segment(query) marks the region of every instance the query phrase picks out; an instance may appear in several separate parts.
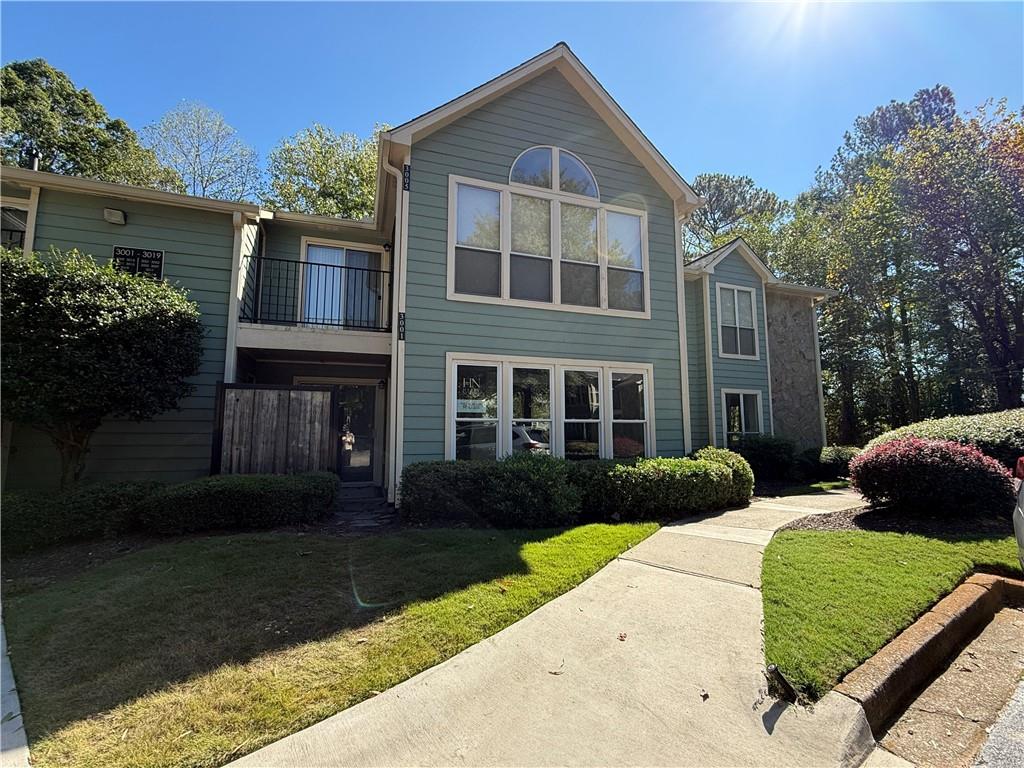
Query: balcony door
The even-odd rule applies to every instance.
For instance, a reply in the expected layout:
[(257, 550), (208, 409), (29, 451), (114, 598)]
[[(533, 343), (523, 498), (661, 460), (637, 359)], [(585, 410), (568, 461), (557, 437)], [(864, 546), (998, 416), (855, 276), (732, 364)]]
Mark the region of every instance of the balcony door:
[(357, 329), (377, 329), (382, 327), (384, 283), (380, 252), (310, 241), (304, 243), (305, 277), (303, 283), (302, 322), (315, 325), (326, 325)]

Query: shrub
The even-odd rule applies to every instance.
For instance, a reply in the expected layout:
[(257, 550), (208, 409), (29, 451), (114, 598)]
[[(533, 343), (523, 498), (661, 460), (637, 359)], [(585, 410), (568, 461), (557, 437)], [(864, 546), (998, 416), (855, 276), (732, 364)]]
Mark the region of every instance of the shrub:
[(749, 462), (756, 478), (760, 481), (776, 482), (790, 479), (795, 465), (794, 452), (794, 445), (791, 441), (766, 435), (750, 435), (739, 438), (731, 448)]
[(12, 555), (62, 543), (105, 536), (115, 536), (137, 529), (139, 511), (146, 502), (162, 485), (155, 482), (124, 482), (82, 486), (63, 493), (41, 492), (12, 492), (4, 495), (0, 526), (4, 555)]
[(753, 489), (755, 478), (749, 462), (737, 453), (726, 449), (706, 447), (695, 452), (692, 457), (698, 460), (710, 461), (721, 464), (729, 468), (732, 474), (731, 491), (728, 501), (730, 505), (744, 504), (750, 499)]
[(325, 471), (293, 475), (218, 475), (166, 487), (152, 496), (144, 506), (139, 520), (146, 530), (164, 534), (172, 534), (221, 529), (243, 530), (271, 528), (275, 526), (315, 522), (329, 513), (337, 495), (338, 479), (334, 474)]
[(937, 440), (946, 440), (976, 447), (983, 453), (1001, 462), (1004, 466), (1012, 468), (1018, 457), (1024, 455), (1024, 407), (995, 413), (967, 416), (956, 416), (922, 421), (884, 433), (868, 443), (868, 449), (902, 438), (909, 437)]
[(950, 441), (926, 440), (911, 437), (890, 441), (865, 451), (851, 462), (851, 481), (855, 488), (873, 502), (889, 502), (900, 510), (946, 516), (961, 514), (992, 514), (1009, 513), (1013, 506), (1015, 494), (1010, 472), (993, 458), (986, 456), (976, 448)]
[(732, 472), (726, 465), (710, 461), (680, 458), (654, 458), (640, 460), (635, 465), (616, 466), (610, 474), (615, 491), (614, 498), (620, 518), (626, 520), (661, 519), (721, 508), (727, 505), (733, 491)]
[(802, 453), (798, 462), (803, 473), (806, 477), (818, 480), (832, 480), (849, 476), (849, 465), (853, 458), (860, 454), (861, 449), (855, 446), (826, 446), (819, 449), (810, 449)]
[(568, 462), (569, 482), (579, 489), (581, 495), (580, 506), (580, 520), (588, 522), (614, 520), (619, 513), (616, 497), (616, 487), (611, 476), (612, 470), (621, 465), (634, 463), (605, 459)]
[(414, 524), (426, 524), (440, 522), (473, 522), (479, 519), (479, 498), (485, 466), (483, 462), (463, 461), (429, 461), (415, 463), (405, 467), (402, 473), (400, 488), (400, 511), (404, 520)]

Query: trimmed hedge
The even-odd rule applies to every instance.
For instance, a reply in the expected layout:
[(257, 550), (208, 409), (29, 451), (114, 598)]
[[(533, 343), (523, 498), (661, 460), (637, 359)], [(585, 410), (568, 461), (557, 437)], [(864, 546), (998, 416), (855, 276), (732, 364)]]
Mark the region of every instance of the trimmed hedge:
[(748, 435), (737, 440), (731, 449), (745, 458), (749, 463), (758, 481), (779, 482), (791, 479), (795, 468), (794, 445), (791, 441), (767, 435)]
[(152, 496), (144, 506), (139, 520), (146, 530), (162, 534), (177, 534), (211, 530), (232, 530), (263, 529), (281, 526), (314, 522), (326, 516), (330, 511), (338, 493), (338, 477), (329, 471), (291, 475), (218, 475), (166, 487)]
[(826, 446), (819, 449), (809, 449), (801, 454), (797, 464), (799, 471), (805, 478), (819, 480), (832, 480), (849, 477), (850, 461), (861, 453), (861, 449), (855, 446)]
[(700, 449), (691, 455), (694, 459), (710, 461), (721, 464), (729, 468), (732, 476), (730, 496), (727, 503), (731, 505), (745, 504), (751, 497), (755, 480), (755, 475), (748, 461), (739, 454), (727, 449), (710, 447)]
[(411, 465), (403, 471), (400, 508), (404, 520), (416, 524), (485, 524), (500, 527), (562, 527), (582, 521), (657, 519), (726, 507), (733, 494), (732, 470), (722, 463), (689, 459), (641, 459), (632, 464), (603, 460), (575, 462), (543, 455), (516, 455), (497, 462), (424, 462)]
[(49, 492), (13, 492), (4, 494), (0, 519), (0, 537), (5, 555), (12, 555), (62, 543), (106, 536), (116, 536), (140, 529), (139, 512), (146, 503), (162, 486), (158, 482), (123, 482), (107, 484), (83, 486), (61, 494)]
[(870, 441), (866, 448), (871, 449), (888, 442), (907, 437), (951, 441), (976, 447), (984, 454), (997, 460), (1007, 467), (1013, 468), (1019, 456), (1024, 456), (1024, 407), (994, 413), (966, 416), (956, 416), (922, 421), (884, 433)]
[(911, 437), (891, 441), (867, 450), (851, 462), (851, 482), (860, 493), (873, 502), (889, 502), (896, 510), (940, 516), (950, 516), (966, 514), (1009, 514), (1015, 503), (1015, 494), (1010, 472), (997, 461), (973, 447), (950, 441), (926, 440)]

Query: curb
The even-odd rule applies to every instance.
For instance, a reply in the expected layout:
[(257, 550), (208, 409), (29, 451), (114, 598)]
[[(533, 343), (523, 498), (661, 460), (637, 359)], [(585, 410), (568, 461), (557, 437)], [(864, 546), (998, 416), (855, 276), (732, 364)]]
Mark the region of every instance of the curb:
[(873, 733), (878, 737), (920, 690), (927, 685), (950, 657), (976, 635), (1005, 604), (1024, 604), (1024, 581), (978, 573), (969, 578), (874, 655), (846, 676), (834, 690), (854, 700), (862, 706)]

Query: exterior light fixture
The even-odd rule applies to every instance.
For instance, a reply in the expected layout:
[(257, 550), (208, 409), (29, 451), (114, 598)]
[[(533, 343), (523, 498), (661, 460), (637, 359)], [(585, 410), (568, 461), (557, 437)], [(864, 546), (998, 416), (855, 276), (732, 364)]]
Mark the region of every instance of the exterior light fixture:
[(106, 222), (122, 226), (126, 224), (126, 215), (124, 211), (109, 208), (105, 208), (103, 212), (103, 217)]

